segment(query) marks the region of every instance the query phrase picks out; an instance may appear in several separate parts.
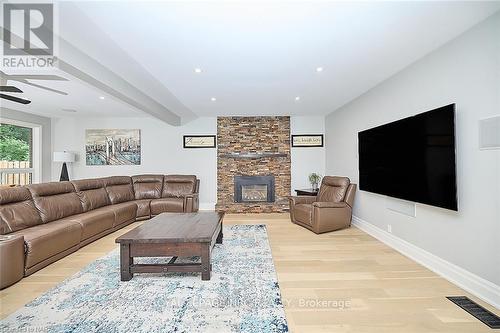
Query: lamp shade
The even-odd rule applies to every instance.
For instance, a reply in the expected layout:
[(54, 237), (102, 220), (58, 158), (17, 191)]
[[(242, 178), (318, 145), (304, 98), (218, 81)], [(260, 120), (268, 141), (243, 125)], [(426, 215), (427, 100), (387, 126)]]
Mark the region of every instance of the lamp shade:
[(53, 155), (53, 161), (56, 162), (74, 162), (76, 157), (75, 153), (69, 152), (64, 152), (54, 152)]

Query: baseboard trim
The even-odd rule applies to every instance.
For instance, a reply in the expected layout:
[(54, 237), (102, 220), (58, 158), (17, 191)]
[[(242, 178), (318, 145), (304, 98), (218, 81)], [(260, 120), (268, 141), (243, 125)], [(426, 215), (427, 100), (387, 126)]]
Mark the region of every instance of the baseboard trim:
[(414, 260), (439, 275), (500, 310), (500, 286), (499, 286), (437, 256), (402, 239), (358, 217), (353, 216), (352, 224), (372, 236), (406, 256)]

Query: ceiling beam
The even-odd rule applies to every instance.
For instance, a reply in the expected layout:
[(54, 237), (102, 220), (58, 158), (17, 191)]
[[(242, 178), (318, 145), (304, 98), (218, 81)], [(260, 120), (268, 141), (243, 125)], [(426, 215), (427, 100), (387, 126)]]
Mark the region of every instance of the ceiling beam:
[(171, 125), (177, 126), (181, 125), (181, 117), (176, 114), (149, 96), (145, 94), (127, 81), (106, 67), (82, 52), (71, 44), (61, 38), (60, 41), (60, 50), (61, 54), (58, 58), (58, 68), (62, 71), (124, 102), (150, 115)]

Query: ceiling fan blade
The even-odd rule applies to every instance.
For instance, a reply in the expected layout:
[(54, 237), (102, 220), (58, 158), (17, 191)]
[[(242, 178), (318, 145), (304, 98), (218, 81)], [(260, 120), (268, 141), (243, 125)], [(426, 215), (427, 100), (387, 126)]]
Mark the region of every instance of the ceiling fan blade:
[(69, 81), (66, 78), (55, 75), (7, 75), (7, 79), (10, 80), (27, 80), (25, 79), (34, 80), (41, 80), (62, 81)]
[(54, 89), (43, 86), (33, 83), (30, 82), (25, 80), (19, 80), (19, 82), (36, 87), (42, 89), (57, 93), (63, 95), (68, 95), (68, 93)]
[(29, 104), (32, 102), (29, 100), (23, 99), (12, 96), (7, 95), (3, 94), (0, 93), (0, 98), (6, 99), (11, 101), (23, 104)]
[(12, 86), (0, 86), (0, 91), (5, 92), (22, 93), (23, 91), (16, 87)]

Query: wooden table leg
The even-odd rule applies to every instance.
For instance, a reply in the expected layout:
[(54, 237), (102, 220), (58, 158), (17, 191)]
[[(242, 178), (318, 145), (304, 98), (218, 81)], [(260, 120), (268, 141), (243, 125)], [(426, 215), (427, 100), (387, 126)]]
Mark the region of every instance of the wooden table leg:
[(210, 280), (211, 276), (211, 248), (210, 243), (205, 243), (202, 245), (201, 256), (201, 262), (202, 276), (202, 280)]
[(216, 242), (218, 244), (222, 244), (223, 240), (223, 232), (222, 227), (221, 225), (221, 229), (217, 237)]
[(132, 279), (133, 275), (131, 272), (130, 267), (133, 263), (133, 259), (130, 255), (130, 244), (120, 244), (120, 261), (121, 277), (121, 281), (128, 281)]

